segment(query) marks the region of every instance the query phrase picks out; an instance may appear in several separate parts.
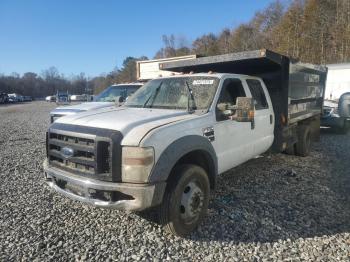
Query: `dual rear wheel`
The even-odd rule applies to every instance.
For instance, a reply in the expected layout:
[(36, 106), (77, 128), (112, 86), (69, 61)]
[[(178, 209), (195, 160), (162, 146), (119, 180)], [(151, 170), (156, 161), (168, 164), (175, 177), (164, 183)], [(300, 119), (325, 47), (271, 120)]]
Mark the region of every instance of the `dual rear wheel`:
[(309, 155), (310, 151), (312, 137), (311, 135), (311, 131), (310, 127), (305, 125), (300, 125), (302, 126), (298, 126), (297, 135), (297, 142), (289, 147), (287, 148), (285, 152), (290, 155), (294, 155), (302, 156), (304, 157)]

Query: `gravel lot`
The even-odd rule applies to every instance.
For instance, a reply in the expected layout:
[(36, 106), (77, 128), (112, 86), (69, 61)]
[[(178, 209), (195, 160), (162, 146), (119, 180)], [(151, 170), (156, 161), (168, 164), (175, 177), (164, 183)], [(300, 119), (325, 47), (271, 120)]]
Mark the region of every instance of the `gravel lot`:
[(321, 137), (321, 141), (313, 146), (311, 156), (303, 158), (281, 154), (265, 156), (251, 161), (221, 176), (217, 190), (212, 197), (208, 217), (198, 230), (186, 239), (178, 238), (164, 233), (160, 226), (154, 223), (155, 213), (139, 214), (93, 208), (65, 198), (52, 191), (44, 184), (42, 165), (45, 154), (45, 132), (49, 123), (48, 112), (56, 105), (52, 103), (40, 102), (33, 102), (28, 104), (0, 105), (0, 261), (23, 260), (119, 260), (139, 260), (240, 261), (298, 261), (302, 260), (323, 261), (327, 260), (342, 261), (349, 261), (350, 253), (350, 135), (339, 135), (323, 131)]

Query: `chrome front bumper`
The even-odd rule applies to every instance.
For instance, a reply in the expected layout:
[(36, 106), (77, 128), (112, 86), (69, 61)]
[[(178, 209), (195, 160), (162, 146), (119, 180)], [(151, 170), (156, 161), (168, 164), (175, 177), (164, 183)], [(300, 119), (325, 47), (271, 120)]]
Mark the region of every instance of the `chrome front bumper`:
[[(46, 159), (44, 165), (44, 170), (46, 182), (48, 185), (56, 191), (74, 200), (77, 200), (95, 206), (122, 210), (137, 211), (143, 210), (149, 207), (155, 206), (161, 203), (166, 185), (165, 182), (154, 184), (141, 184), (119, 183), (108, 182), (85, 178), (80, 176), (74, 175), (65, 171), (49, 166)], [(106, 201), (95, 198), (90, 192), (93, 190), (97, 190), (109, 192), (118, 192), (130, 196), (129, 199), (121, 199), (117, 201)], [(84, 194), (80, 195), (66, 188), (59, 186), (58, 181), (63, 181), (80, 188)]]

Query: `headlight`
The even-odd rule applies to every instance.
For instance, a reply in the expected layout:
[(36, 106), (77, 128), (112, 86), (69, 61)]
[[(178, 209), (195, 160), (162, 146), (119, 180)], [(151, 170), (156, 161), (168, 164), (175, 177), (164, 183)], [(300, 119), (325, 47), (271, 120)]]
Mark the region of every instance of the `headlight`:
[(149, 181), (147, 180), (154, 164), (154, 149), (151, 147), (144, 148), (138, 147), (122, 147), (122, 181), (125, 182), (140, 183)]

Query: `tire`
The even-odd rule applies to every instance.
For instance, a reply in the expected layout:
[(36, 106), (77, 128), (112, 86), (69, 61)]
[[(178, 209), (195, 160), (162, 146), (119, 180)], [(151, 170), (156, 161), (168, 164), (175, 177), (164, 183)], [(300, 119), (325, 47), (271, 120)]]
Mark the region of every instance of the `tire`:
[(302, 125), (298, 127), (298, 140), (295, 147), (296, 155), (306, 157), (304, 156), (308, 156), (310, 152), (311, 138), (311, 133), (310, 128), (311, 127)]
[(337, 133), (342, 134), (347, 134), (350, 128), (350, 126), (345, 120), (344, 123), (342, 127), (337, 128)]
[(163, 201), (160, 207), (159, 214), (160, 221), (166, 231), (175, 235), (183, 237), (192, 232), (200, 223), (206, 214), (209, 202), (210, 186), (208, 176), (204, 169), (195, 165), (186, 164), (176, 167), (173, 171), (165, 193)]
[(284, 152), (286, 153), (284, 154), (291, 155), (295, 155), (295, 144), (291, 145), (290, 146), (286, 148)]

